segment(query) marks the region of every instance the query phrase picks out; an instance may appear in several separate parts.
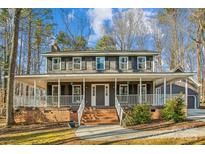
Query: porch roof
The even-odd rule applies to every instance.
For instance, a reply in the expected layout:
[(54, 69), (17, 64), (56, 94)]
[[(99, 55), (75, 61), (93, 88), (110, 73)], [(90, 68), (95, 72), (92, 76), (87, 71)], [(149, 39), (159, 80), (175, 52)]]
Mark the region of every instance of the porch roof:
[(160, 72), (158, 73), (154, 72), (151, 72), (147, 73), (86, 73), (58, 74), (50, 74), (30, 75), (20, 75), (15, 76), (16, 81), (21, 81), (31, 85), (34, 83), (34, 79), (36, 81), (37, 87), (44, 88), (46, 87), (46, 83), (49, 82), (57, 82), (59, 78), (61, 82), (82, 82), (84, 77), (86, 82), (102, 82), (115, 81), (115, 78), (117, 78), (117, 81), (139, 81), (140, 77), (143, 81), (156, 81), (156, 84), (160, 84), (164, 81), (162, 80), (165, 76), (167, 80), (168, 83), (170, 81), (183, 79), (194, 75), (194, 73), (192, 72), (181, 73), (165, 72)]

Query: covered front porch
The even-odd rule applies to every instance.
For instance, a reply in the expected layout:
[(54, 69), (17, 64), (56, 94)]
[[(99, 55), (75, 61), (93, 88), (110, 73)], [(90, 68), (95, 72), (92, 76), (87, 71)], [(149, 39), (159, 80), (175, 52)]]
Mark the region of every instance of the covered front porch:
[(180, 93), (173, 93), (172, 87), (172, 83), (177, 80), (185, 80), (186, 82), (184, 94), (185, 101), (187, 102), (188, 90), (187, 82), (187, 78), (193, 74), (189, 73), (146, 73), (134, 74), (124, 73), (122, 74), (85, 74), (81, 75), (77, 74), (55, 75), (43, 75), (17, 76), (15, 82), (14, 107), (24, 106), (31, 107), (66, 107), (79, 106), (84, 102), (86, 106), (115, 106), (116, 101), (122, 106), (126, 105), (131, 106), (138, 103), (147, 103), (153, 106), (162, 106), (165, 104), (166, 100), (174, 97)]

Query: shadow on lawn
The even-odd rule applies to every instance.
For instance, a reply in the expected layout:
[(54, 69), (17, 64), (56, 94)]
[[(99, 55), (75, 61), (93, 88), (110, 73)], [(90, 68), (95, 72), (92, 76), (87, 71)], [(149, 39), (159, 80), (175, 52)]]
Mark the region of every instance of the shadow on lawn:
[[(27, 140), (33, 140), (31, 139), (36, 140), (34, 139), (44, 135), (47, 136), (45, 135), (60, 133), (67, 133), (65, 132), (69, 133), (66, 135), (73, 134), (71, 131), (70, 133), (66, 131), (68, 131), (68, 129), (59, 129), (61, 130), (52, 131), (38, 132), (34, 132), (32, 133), (31, 131), (31, 134), (28, 134), (16, 136), (7, 137), (3, 137), (1, 138), (0, 136), (0, 142), (4, 142), (9, 141), (7, 142), (14, 141), (18, 141), (16, 142)], [(57, 136), (52, 136), (54, 137), (63, 136), (66, 134), (60, 134)], [(49, 144), (49, 143), (50, 142), (46, 143)]]
[(14, 125), (13, 127), (9, 128), (0, 128), (0, 135), (7, 133), (12, 134), (20, 133), (24, 133), (34, 131), (48, 130), (58, 128), (66, 127), (68, 126), (64, 123), (60, 124), (58, 123), (54, 123), (52, 124), (44, 125), (40, 124), (28, 125)]

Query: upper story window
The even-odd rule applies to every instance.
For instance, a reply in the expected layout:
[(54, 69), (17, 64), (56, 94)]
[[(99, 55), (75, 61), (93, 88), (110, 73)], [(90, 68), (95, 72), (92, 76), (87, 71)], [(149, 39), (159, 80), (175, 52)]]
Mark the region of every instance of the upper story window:
[(119, 57), (119, 69), (123, 70), (127, 70), (128, 68), (128, 57)]
[(137, 68), (140, 70), (145, 70), (146, 68), (146, 57), (145, 57), (139, 56), (141, 57), (137, 57)]
[(52, 58), (52, 70), (60, 70), (61, 68), (61, 58)]
[(96, 57), (96, 70), (105, 70), (105, 57)]
[(82, 65), (81, 64), (82, 58), (80, 57), (73, 57), (73, 69), (76, 70), (81, 70)]

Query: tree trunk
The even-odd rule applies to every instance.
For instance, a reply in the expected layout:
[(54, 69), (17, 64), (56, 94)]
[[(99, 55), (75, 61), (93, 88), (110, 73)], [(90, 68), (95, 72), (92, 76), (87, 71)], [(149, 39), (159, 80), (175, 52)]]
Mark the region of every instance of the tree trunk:
[(27, 69), (27, 74), (30, 74), (31, 62), (31, 31), (32, 17), (32, 10), (30, 10), (28, 21), (28, 54)]
[(14, 86), (14, 79), (15, 73), (16, 61), (18, 46), (18, 39), (19, 27), (19, 23), (21, 11), (21, 9), (15, 9), (14, 19), (13, 24), (14, 27), (13, 28), (12, 47), (10, 54), (9, 66), (8, 77), (8, 82), (7, 91), (8, 89), (7, 97), (7, 101), (6, 122), (6, 126), (9, 127), (14, 123), (13, 104)]

